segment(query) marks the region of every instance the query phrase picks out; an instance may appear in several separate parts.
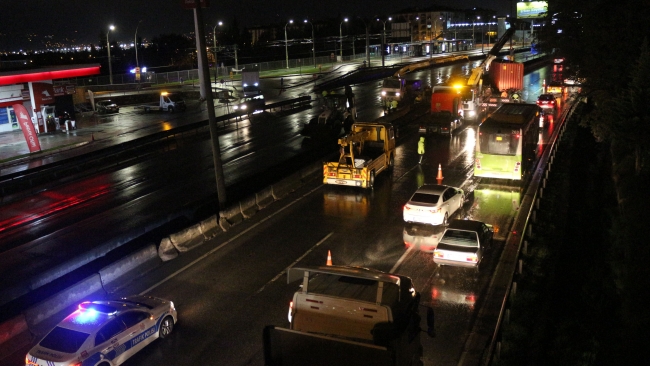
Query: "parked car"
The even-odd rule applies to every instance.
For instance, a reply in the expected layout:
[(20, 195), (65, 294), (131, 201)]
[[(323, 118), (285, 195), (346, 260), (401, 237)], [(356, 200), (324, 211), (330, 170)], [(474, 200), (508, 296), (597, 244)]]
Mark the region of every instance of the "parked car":
[(478, 269), (485, 252), (491, 245), (494, 231), (491, 225), (479, 221), (471, 220), (452, 220), (442, 236), (433, 254), (433, 260), (435, 264), (472, 268)]
[[(164, 338), (170, 335), (177, 320), (177, 313), (173, 302), (149, 296), (136, 295), (115, 300), (86, 302), (79, 304), (78, 309), (64, 319), (32, 348), (26, 356), (26, 366), (71, 366), (104, 364), (114, 366), (120, 365), (137, 352), (157, 338)], [(100, 363), (101, 359), (107, 361)]]
[(404, 206), (403, 211), (403, 218), (405, 222), (416, 222), (433, 225), (446, 225), (450, 216), (463, 206), (465, 200), (465, 196), (462, 189), (443, 185), (423, 185), (416, 191)]
[(114, 113), (119, 113), (119, 106), (110, 100), (106, 100), (104, 101), (99, 101), (95, 103), (97, 113), (101, 114)]

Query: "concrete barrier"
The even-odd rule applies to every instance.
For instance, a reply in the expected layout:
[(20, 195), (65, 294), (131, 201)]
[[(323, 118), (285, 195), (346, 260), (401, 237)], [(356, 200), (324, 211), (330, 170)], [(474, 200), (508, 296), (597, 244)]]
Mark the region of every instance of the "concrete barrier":
[[(80, 302), (92, 294), (101, 293), (99, 296), (105, 296), (106, 294), (102, 286), (101, 279), (99, 274), (95, 274), (73, 285), (30, 308), (24, 311), (25, 320), (30, 330), (36, 327), (41, 322), (51, 317), (67, 307)], [(36, 334), (40, 333), (37, 331), (31, 331)]]
[(224, 232), (220, 226), (219, 221), (217, 215), (214, 215), (200, 222), (201, 231), (203, 235), (205, 240), (208, 240), (213, 238), (219, 234)]
[(103, 287), (106, 292), (111, 293), (115, 291), (118, 287), (113, 285), (112, 283), (129, 272), (137, 268), (139, 272), (145, 272), (149, 269), (153, 268), (161, 262), (155, 245), (151, 244), (99, 270), (100, 279)]
[(164, 263), (165, 262), (171, 260), (177, 257), (179, 253), (169, 238), (170, 237), (166, 237), (162, 239), (158, 248), (158, 255)]
[(251, 217), (258, 211), (258, 207), (256, 203), (256, 195), (251, 195), (246, 197), (239, 202), (240, 208), (240, 210), (244, 218), (247, 219)]
[[(229, 224), (228, 228), (237, 224), (243, 221), (244, 217), (241, 210), (239, 203), (233, 205), (224, 209), (220, 210), (219, 214), (220, 220), (220, 224), (224, 220)], [(223, 230), (226, 231), (226, 229)]]
[(28, 293), (30, 291), (30, 287), (28, 281), (21, 281), (21, 282), (9, 285), (7, 287), (0, 289), (0, 305), (3, 305), (23, 295)]
[(300, 175), (299, 171), (290, 175), (276, 184), (272, 185), (272, 194), (275, 200), (278, 200), (285, 197), (285, 196), (299, 188), (302, 184)]
[(200, 224), (195, 224), (176, 233), (170, 234), (169, 238), (171, 242), (180, 254), (188, 251), (204, 243), (204, 237), (201, 231)]
[(256, 193), (256, 203), (257, 205), (260, 210), (264, 208), (273, 202), (274, 202), (274, 198), (272, 192), (272, 186), (269, 186)]
[(2, 360), (4, 355), (8, 356), (16, 350), (19, 349), (28, 344), (32, 341), (33, 337), (28, 328), (24, 315), (21, 314), (4, 322), (0, 323), (0, 360)]
[(310, 165), (300, 170), (300, 176), (303, 183), (310, 181), (316, 178), (322, 178), (323, 172), (323, 162), (318, 162)]

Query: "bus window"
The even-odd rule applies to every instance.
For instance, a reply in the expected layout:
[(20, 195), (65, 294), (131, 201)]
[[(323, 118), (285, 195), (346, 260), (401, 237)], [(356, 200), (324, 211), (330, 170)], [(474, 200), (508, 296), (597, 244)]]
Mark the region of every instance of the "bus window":
[(480, 152), (484, 154), (507, 155), (516, 155), (518, 148), (520, 139), (518, 135), (507, 133), (500, 133), (489, 131), (481, 131), (480, 137)]

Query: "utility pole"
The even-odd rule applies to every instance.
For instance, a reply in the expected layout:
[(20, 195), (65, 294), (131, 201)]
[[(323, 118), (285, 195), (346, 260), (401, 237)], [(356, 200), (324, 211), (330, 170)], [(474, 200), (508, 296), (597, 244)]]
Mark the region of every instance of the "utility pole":
[(206, 50), (205, 44), (203, 20), (201, 5), (199, 0), (194, 0), (195, 4), (194, 13), (195, 30), (198, 55), (200, 90), (201, 99), (206, 100), (209, 124), (209, 127), (212, 143), (213, 160), (214, 164), (219, 209), (225, 208), (226, 198), (225, 182), (223, 174), (223, 168), (220, 153), (220, 148), (218, 136), (218, 132), (212, 93), (212, 89), (208, 87), (210, 84)]

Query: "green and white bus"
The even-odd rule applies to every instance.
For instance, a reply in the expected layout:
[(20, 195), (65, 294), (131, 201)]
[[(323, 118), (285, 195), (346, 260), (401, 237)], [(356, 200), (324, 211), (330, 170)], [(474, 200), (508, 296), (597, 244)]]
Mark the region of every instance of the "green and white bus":
[(518, 103), (505, 103), (496, 110), (484, 121), (480, 124), (477, 131), (475, 159), (474, 176), (479, 177), (516, 180), (523, 180), (527, 173), (531, 170), (535, 160), (539, 135), (537, 126), (539, 113), (539, 108), (536, 104)]

